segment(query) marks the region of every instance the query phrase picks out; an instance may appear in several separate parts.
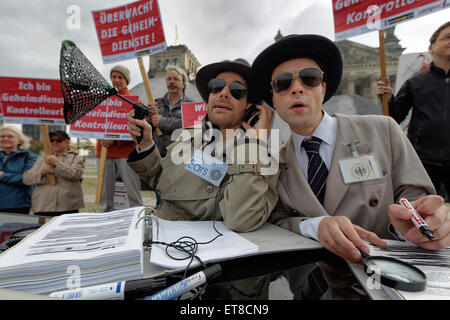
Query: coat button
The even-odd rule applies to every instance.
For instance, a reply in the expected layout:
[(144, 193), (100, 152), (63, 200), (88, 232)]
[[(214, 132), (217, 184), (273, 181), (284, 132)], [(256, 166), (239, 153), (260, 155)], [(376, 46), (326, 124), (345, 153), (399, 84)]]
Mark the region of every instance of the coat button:
[(206, 190), (208, 193), (212, 193), (214, 189), (215, 188), (211, 185), (209, 185), (206, 187)]
[(372, 199), (369, 201), (369, 205), (372, 207), (374, 207), (378, 205), (378, 199), (374, 198), (375, 199)]

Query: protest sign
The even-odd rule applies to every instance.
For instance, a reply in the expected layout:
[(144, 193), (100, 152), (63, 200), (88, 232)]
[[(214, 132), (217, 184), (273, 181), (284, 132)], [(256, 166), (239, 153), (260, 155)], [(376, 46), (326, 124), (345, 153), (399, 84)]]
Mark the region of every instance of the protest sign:
[(123, 6), (107, 9), (92, 12), (95, 25), (104, 63), (107, 64), (157, 53), (166, 50), (166, 45), (159, 7), (157, 0), (148, 0), (146, 1), (137, 1)]
[(182, 103), (181, 107), (182, 115), (182, 127), (185, 128), (192, 126), (197, 122), (201, 122), (207, 113), (207, 103), (203, 102), (195, 102), (191, 103)]
[(339, 41), (373, 31), (390, 28), (399, 23), (407, 21), (427, 15), (450, 6), (445, 0), (393, 0), (389, 1), (383, 0), (332, 0), (335, 32), (335, 40)]
[[(78, 120), (71, 124), (70, 131), (72, 137), (101, 139), (114, 140), (133, 140), (127, 130), (127, 114), (132, 110), (132, 106), (115, 95), (107, 99), (94, 109)], [(127, 99), (134, 102), (140, 99), (136, 96), (126, 96)]]
[(62, 96), (60, 80), (27, 78), (0, 77), (0, 83), (1, 93), (0, 104), (2, 105), (3, 119), (4, 123), (12, 123), (34, 125), (65, 125), (63, 109), (64, 101)]

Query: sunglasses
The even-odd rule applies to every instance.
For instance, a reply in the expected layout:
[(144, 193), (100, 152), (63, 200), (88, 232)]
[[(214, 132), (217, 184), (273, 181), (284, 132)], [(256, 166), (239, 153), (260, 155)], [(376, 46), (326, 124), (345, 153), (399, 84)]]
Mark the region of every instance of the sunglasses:
[(318, 87), (322, 83), (323, 77), (323, 71), (316, 67), (307, 67), (299, 70), (298, 73), (289, 72), (285, 72), (281, 73), (274, 77), (271, 83), (273, 90), (278, 94), (283, 94), (289, 90), (293, 83), (296, 77), (298, 77), (301, 83), (308, 87), (313, 88)]
[[(229, 84), (229, 90), (231, 94), (235, 99), (239, 100), (246, 96), (247, 92), (247, 88), (240, 82), (238, 81), (234, 81)], [(215, 94), (220, 92), (225, 88), (227, 84), (225, 80), (223, 79), (218, 78), (214, 78), (209, 81), (208, 85), (210, 92), (211, 93)]]
[(60, 143), (64, 140), (62, 139), (53, 139), (55, 138), (51, 139), (50, 140), (51, 143), (55, 142)]

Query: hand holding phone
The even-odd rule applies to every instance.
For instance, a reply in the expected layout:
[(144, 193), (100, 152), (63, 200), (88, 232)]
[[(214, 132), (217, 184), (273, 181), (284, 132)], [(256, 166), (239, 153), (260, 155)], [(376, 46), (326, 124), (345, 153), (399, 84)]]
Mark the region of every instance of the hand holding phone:
[(246, 130), (253, 129), (256, 131), (256, 137), (260, 139), (266, 140), (268, 137), (271, 129), (273, 117), (273, 110), (269, 107), (259, 105), (251, 104), (247, 109), (243, 117), (242, 127)]

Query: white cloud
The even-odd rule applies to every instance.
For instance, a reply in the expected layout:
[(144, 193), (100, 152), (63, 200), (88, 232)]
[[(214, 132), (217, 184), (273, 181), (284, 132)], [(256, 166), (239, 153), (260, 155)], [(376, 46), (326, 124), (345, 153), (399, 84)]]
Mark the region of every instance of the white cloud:
[[(295, 33), (318, 33), (334, 39), (333, 18), (331, 8), (331, 0), (225, 0), (159, 0), (166, 40), (169, 46), (174, 44), (176, 24), (178, 30), (179, 44), (186, 44), (203, 65), (217, 61), (242, 57), (251, 63), (258, 53), (273, 42), (279, 28), (284, 35)], [(112, 65), (103, 65), (91, 11), (120, 6), (132, 2), (132, 0), (48, 0), (42, 1), (30, 0), (3, 1), (0, 19), (0, 76), (46, 78), (58, 78), (59, 51), (62, 40), (72, 39), (106, 78)], [(396, 32), (407, 52), (427, 51), (429, 37), (436, 28), (448, 20), (448, 9), (428, 16), (398, 25)], [(69, 30), (65, 24), (70, 15), (66, 12), (68, 5), (78, 5), (81, 11), (81, 28), (77, 30)], [(142, 81), (137, 61), (129, 60), (120, 63), (130, 68), (132, 75), (131, 87)], [(376, 31), (372, 33), (349, 39), (376, 47), (378, 46), (378, 37)], [(149, 59), (145, 59), (146, 67)]]

